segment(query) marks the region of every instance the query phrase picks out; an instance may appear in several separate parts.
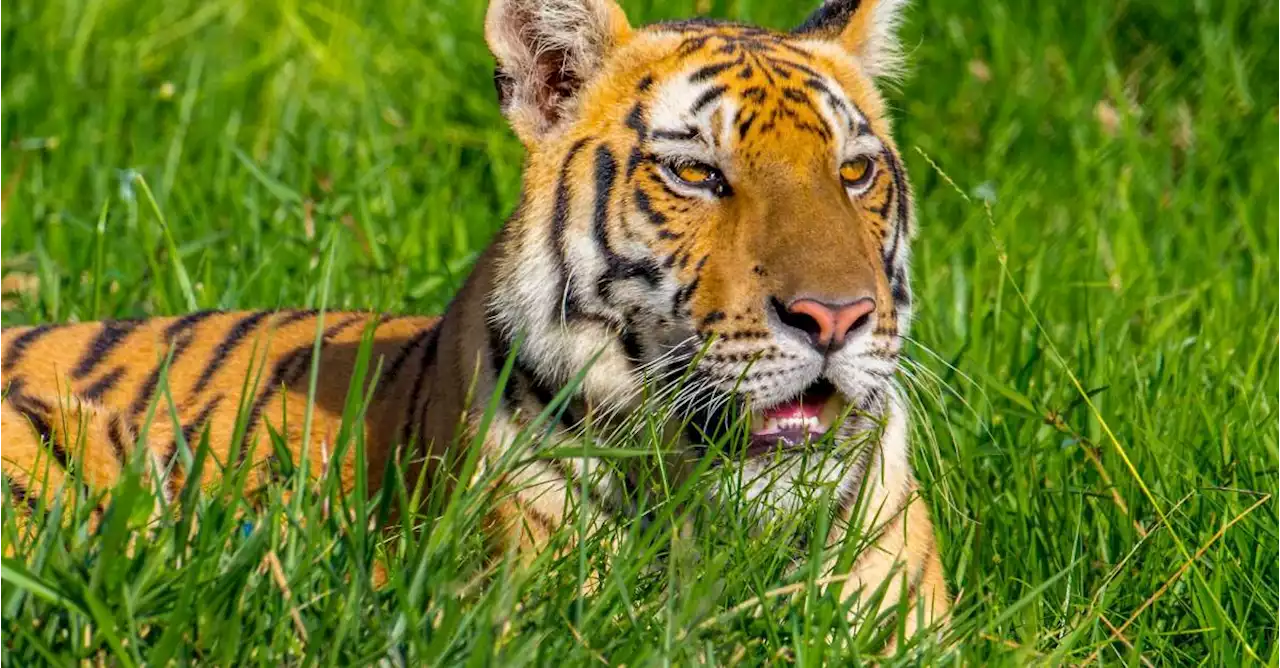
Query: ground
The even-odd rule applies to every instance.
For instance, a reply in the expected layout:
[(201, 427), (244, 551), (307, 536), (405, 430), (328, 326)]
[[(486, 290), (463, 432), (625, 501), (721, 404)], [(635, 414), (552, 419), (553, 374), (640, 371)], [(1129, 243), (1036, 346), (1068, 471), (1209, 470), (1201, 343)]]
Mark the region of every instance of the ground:
[[(941, 554), (959, 607), (941, 643), (908, 644), (900, 657), (926, 662), (1228, 664), (1277, 661), (1277, 42), (1277, 3), (1123, 1), (1118, 3), (918, 1), (908, 12), (904, 37), (911, 70), (890, 96), (920, 211), (913, 266), (918, 309), (903, 380), (912, 390), (916, 466), (939, 529)], [(518, 196), (521, 150), (497, 111), (479, 1), (298, 0), (13, 0), (3, 11), (3, 260), (6, 325), (293, 304), (438, 313)], [(399, 538), (383, 590), (367, 584), (376, 542), (321, 492), (271, 496), (253, 510), (213, 495), (129, 542), (143, 520), (122, 515), (91, 536), (74, 508), (22, 539), (23, 557), (3, 561), (5, 665), (106, 660), (121, 664), (302, 662), (660, 664), (842, 661), (877, 644), (868, 628), (847, 630), (837, 604), (813, 587), (814, 569), (788, 570), (794, 546), (783, 529), (759, 538), (695, 517), (705, 530), (682, 536), (673, 522), (622, 533), (603, 588), (579, 596), (605, 549), (597, 541), (521, 572), (485, 572), (467, 499), (442, 499), (428, 538)], [(800, 21), (803, 8), (765, 0), (623, 2), (634, 21), (681, 17), (701, 11), (782, 28)], [(147, 491), (127, 486), (113, 498), (126, 509), (147, 506)], [(5, 543), (19, 537), (6, 499)]]

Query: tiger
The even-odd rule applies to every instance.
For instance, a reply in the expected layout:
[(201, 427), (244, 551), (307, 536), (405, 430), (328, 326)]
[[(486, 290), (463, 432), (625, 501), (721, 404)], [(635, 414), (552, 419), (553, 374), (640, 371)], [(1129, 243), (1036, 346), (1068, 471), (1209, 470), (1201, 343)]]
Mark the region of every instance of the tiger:
[[(828, 578), (841, 596), (859, 601), (879, 587), (879, 610), (906, 605), (905, 633), (946, 620), (952, 607), (930, 514), (909, 461), (908, 408), (895, 378), (912, 311), (908, 256), (915, 225), (913, 197), (881, 88), (903, 70), (898, 35), (904, 0), (828, 0), (790, 32), (701, 17), (634, 27), (615, 0), (491, 0), (484, 24), (499, 105), (526, 153), (520, 200), (440, 317), (304, 310), (193, 313), (172, 317), (16, 327), (2, 332), (3, 475), (18, 511), (66, 485), (71, 468), (90, 489), (110, 489), (139, 448), (161, 474), (160, 490), (173, 497), (187, 482), (178, 448), (203, 433), (221, 467), (203, 467), (199, 485), (210, 486), (234, 463), (252, 471), (246, 490), (268, 486), (273, 435), (296, 457), (324, 463), (348, 491), (366, 473), (372, 492), (401, 447), (412, 444), (423, 461), (459, 466), (442, 453), (462, 435), (478, 435), (480, 465), (500, 459), (535, 418), (554, 405), (563, 407), (549, 428), (551, 443), (579, 443), (587, 412), (623, 416), (647, 409), (646, 389), (682, 377), (690, 410), (665, 417), (683, 451), (695, 461), (724, 420), (711, 406), (736, 408), (748, 436), (720, 465), (777, 484), (748, 486), (745, 493), (785, 513), (801, 474), (792, 467), (820, 447), (838, 453), (816, 473), (833, 491), (830, 546), (854, 532), (870, 541), (849, 568)], [(519, 554), (537, 554), (565, 521), (574, 496), (586, 492), (625, 513), (626, 481), (593, 467), (591, 458), (525, 459), (490, 512), (493, 540)], [(356, 428), (364, 431), (366, 471), (355, 471), (353, 454), (333, 451), (362, 339), (378, 362), (376, 387)], [(866, 447), (837, 449), (869, 436)]]

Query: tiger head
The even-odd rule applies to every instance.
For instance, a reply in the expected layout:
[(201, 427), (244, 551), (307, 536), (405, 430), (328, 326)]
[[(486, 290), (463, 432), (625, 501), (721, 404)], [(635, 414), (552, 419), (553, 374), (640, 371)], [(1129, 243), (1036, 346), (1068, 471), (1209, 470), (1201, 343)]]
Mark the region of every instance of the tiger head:
[(588, 403), (635, 408), (649, 389), (683, 378), (673, 400), (685, 417), (710, 415), (730, 404), (745, 408), (752, 420), (747, 458), (799, 446), (832, 429), (854, 429), (858, 416), (883, 417), (895, 400), (893, 377), (911, 306), (907, 272), (913, 201), (876, 81), (897, 71), (899, 0), (831, 0), (790, 33), (704, 19), (633, 27), (613, 0), (493, 0), (486, 19), (486, 36), (498, 64), (495, 81), (504, 112), (528, 152), (522, 200), (501, 239), (489, 309), (493, 321), (511, 335), (523, 331), (518, 365), (546, 386), (559, 387), (588, 367), (580, 390)]

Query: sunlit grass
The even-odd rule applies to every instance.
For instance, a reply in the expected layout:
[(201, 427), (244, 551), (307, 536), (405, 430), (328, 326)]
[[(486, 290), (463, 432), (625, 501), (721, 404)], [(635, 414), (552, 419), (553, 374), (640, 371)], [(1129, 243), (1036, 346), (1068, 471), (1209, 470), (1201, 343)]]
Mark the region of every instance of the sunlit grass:
[[(916, 467), (941, 537), (940, 552), (959, 607), (941, 646), (922, 640), (918, 660), (1008, 664), (1084, 662), (1229, 665), (1277, 661), (1277, 466), (1277, 9), (1275, 3), (982, 3), (916, 2), (905, 29), (912, 73), (891, 95), (897, 134), (916, 191), (920, 224), (912, 261), (917, 313), (901, 379), (912, 407)], [(496, 109), (479, 3), (98, 0), (84, 3), (19, 0), (3, 9), (3, 241), (6, 324), (181, 313), (196, 308), (328, 307), (437, 314), (518, 197), (522, 152)], [(429, 500), (416, 532), (371, 531), (370, 521), (410, 509), (416, 484), (390, 472), (386, 492), (367, 500), (338, 495), (331, 478), (309, 485), (294, 461), (262, 499), (242, 501), (237, 476), (207, 495), (183, 489), (177, 511), (153, 517), (155, 500), (142, 475), (125, 479), (96, 533), (88, 530), (85, 505), (52, 508), (35, 534), (20, 537), (7, 504), (2, 535), (22, 556), (4, 561), (4, 661), (10, 665), (80, 662), (326, 663), (696, 664), (843, 662), (878, 645), (872, 624), (849, 625), (841, 603), (818, 592), (811, 523), (803, 514), (753, 535), (747, 504), (699, 505), (706, 488), (671, 489), (646, 522), (576, 523), (527, 568), (484, 553), (481, 487)], [(782, 28), (805, 13), (793, 4), (743, 0), (701, 3), (715, 13)], [(690, 15), (695, 2), (624, 2), (634, 21)], [(617, 456), (661, 450), (656, 430), (642, 430)], [(387, 564), (385, 587), (371, 586), (376, 563)], [(356, 391), (347, 409), (358, 416), (363, 394)], [(172, 419), (162, 401), (151, 419)]]

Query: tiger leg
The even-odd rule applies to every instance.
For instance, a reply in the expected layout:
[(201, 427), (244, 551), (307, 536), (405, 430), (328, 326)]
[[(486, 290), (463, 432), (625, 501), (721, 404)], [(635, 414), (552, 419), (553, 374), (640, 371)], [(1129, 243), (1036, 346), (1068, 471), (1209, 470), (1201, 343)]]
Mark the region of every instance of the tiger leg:
[[(877, 538), (857, 558), (845, 581), (843, 595), (857, 599), (851, 613), (871, 623), (885, 613), (896, 609), (900, 613), (895, 622), (897, 628), (884, 651), (891, 652), (898, 641), (912, 637), (921, 628), (930, 627), (945, 621), (949, 614), (950, 602), (935, 539), (933, 525), (923, 500), (913, 488), (904, 509), (881, 522)], [(881, 594), (873, 609), (869, 609), (870, 599), (876, 593)]]
[[(606, 517), (603, 513), (587, 511), (579, 499), (576, 503), (569, 500), (576, 483), (566, 469), (543, 460), (527, 463), (519, 469), (499, 478), (492, 488), (486, 530), (490, 558), (496, 561), (508, 557), (521, 567), (527, 568), (554, 546), (549, 558), (556, 560), (568, 559), (582, 550), (596, 548), (605, 555), (616, 554), (618, 545), (613, 534), (602, 530)], [(589, 541), (600, 541), (585, 546), (580, 540), (582, 534), (575, 530), (562, 531), (565, 522), (570, 520), (566, 513), (573, 506), (578, 506), (578, 512), (590, 512), (583, 529)], [(599, 592), (605, 582), (601, 564), (592, 563), (579, 587), (584, 594)]]

